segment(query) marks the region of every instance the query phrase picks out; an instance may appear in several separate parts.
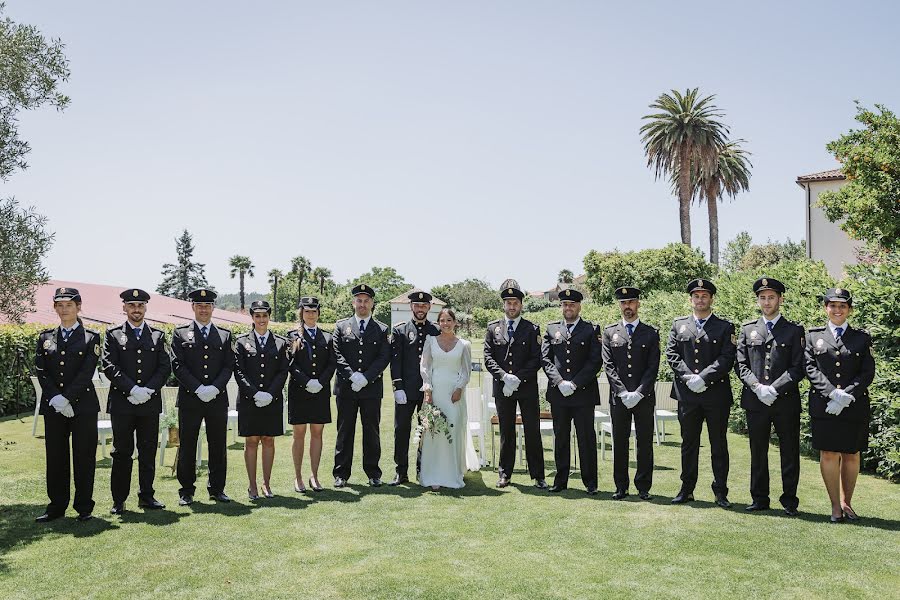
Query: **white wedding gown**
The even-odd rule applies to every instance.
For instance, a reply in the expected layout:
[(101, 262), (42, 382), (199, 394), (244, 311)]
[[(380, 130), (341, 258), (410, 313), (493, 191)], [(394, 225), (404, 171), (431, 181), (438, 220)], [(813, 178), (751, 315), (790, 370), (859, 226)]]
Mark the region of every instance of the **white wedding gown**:
[[(439, 408), (453, 426), (451, 430), (452, 441), (448, 442), (444, 434), (422, 433), (421, 464), (419, 479), (421, 486), (438, 486), (452, 488), (464, 488), (463, 476), (466, 470), (478, 471), (480, 467), (480, 461), (475, 451), (468, 425), (465, 388), (470, 378), (471, 368), (471, 347), (468, 341), (460, 339), (449, 352), (445, 352), (439, 345), (436, 337), (428, 336), (424, 345), (421, 363), (423, 390), (431, 388), (433, 405)], [(462, 398), (457, 402), (451, 402), (452, 391), (462, 388)]]

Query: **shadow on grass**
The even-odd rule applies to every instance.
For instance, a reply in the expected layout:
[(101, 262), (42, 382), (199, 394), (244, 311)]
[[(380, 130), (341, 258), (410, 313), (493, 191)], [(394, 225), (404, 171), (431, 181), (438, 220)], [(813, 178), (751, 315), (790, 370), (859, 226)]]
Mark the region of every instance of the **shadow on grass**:
[[(745, 504), (734, 504), (732, 510), (740, 509), (741, 513), (745, 514), (749, 517), (760, 518), (782, 519), (806, 521), (806, 522), (833, 525), (830, 520), (830, 513), (824, 513), (818, 514), (805, 512), (801, 509), (798, 515), (792, 517), (785, 514), (781, 508), (773, 507), (769, 510), (748, 512), (744, 510)], [(885, 519), (874, 517), (861, 517), (858, 522), (846, 521), (837, 525), (848, 527), (858, 527), (878, 529), (889, 531), (900, 531), (900, 520)]]

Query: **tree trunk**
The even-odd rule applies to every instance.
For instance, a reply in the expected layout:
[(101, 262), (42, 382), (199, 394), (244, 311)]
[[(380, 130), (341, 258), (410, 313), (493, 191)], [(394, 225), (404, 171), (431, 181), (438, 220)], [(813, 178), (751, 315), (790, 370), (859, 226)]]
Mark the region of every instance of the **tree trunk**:
[(690, 204), (692, 195), (690, 154), (689, 150), (683, 150), (681, 158), (681, 165), (679, 170), (678, 185), (680, 227), (681, 231), (681, 239), (682, 243), (690, 247), (691, 241)]
[(297, 272), (298, 280), (297, 290), (298, 294), (298, 304), (301, 297), (301, 290), (303, 279), (303, 273), (300, 271)]
[(245, 297), (244, 278), (245, 274), (243, 270), (239, 270), (239, 282), (240, 288), (239, 292), (240, 300), (240, 311), (243, 312), (245, 308)]
[(326, 278), (322, 277), (319, 282), (319, 293), (321, 297), (324, 293), (324, 287), (325, 279)]
[(274, 278), (273, 291), (273, 310), (274, 320), (276, 321), (278, 320), (277, 315), (277, 303), (278, 281), (278, 277)]
[(718, 266), (719, 264), (719, 236), (718, 217), (717, 196), (715, 192), (707, 193), (707, 204), (708, 212), (709, 230), (710, 262)]

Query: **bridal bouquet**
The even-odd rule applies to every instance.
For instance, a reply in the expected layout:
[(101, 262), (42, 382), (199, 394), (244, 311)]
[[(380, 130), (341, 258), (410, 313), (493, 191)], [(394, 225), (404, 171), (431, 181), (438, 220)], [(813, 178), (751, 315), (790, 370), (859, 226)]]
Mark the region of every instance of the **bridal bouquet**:
[(414, 439), (414, 443), (419, 443), (424, 432), (430, 433), (432, 437), (439, 434), (445, 435), (449, 443), (452, 443), (452, 436), (450, 430), (452, 426), (440, 409), (431, 403), (424, 403), (419, 411), (419, 422), (416, 428)]

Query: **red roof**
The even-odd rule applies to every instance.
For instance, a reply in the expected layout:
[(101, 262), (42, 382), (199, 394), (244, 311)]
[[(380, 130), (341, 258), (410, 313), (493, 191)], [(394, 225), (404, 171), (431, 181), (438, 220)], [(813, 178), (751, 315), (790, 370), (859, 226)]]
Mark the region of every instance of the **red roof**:
[[(127, 288), (122, 287), (55, 280), (51, 280), (46, 284), (40, 287), (36, 294), (36, 310), (25, 315), (26, 323), (53, 324), (58, 323), (58, 318), (53, 308), (53, 297), (55, 289), (61, 287), (77, 288), (82, 296), (81, 318), (87, 323), (97, 323), (107, 325), (117, 325), (125, 321), (121, 300), (119, 294)], [(190, 322), (194, 317), (190, 302), (151, 293), (146, 312), (145, 319), (149, 324), (173, 324), (178, 325)], [(247, 315), (218, 308), (213, 313), (213, 322), (226, 327), (235, 324), (252, 324), (252, 319)], [(0, 315), (0, 324), (9, 322)]]
[(843, 180), (846, 178), (840, 168), (821, 172), (798, 176), (796, 181), (798, 184), (802, 183), (820, 181), (826, 181)]

